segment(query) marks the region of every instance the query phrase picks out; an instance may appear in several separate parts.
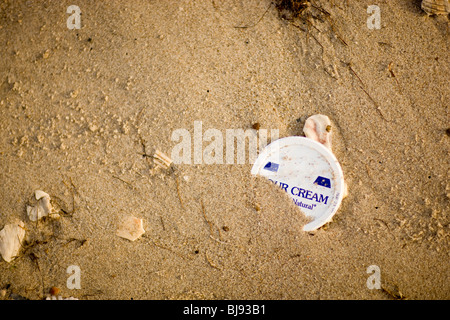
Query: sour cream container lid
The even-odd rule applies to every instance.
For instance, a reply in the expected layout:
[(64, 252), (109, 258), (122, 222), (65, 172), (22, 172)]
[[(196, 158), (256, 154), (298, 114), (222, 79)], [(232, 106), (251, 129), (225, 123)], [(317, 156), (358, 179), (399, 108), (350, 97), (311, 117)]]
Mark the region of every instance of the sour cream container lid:
[(314, 219), (303, 227), (303, 231), (314, 231), (330, 221), (340, 206), (344, 192), (344, 181), (342, 169), (338, 161), (332, 152), (320, 143), (306, 137), (293, 136), (275, 140), (263, 149), (257, 158), (250, 173), (266, 177), (287, 192), (294, 202), (306, 216)]

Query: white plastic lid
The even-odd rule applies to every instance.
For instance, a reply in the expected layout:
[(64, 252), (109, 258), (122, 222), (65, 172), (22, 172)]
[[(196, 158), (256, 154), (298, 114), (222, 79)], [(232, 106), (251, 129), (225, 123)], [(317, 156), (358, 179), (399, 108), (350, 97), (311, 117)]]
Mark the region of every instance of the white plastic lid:
[(303, 227), (303, 231), (314, 231), (330, 221), (340, 206), (344, 191), (344, 180), (342, 170), (338, 161), (332, 152), (320, 143), (308, 138), (297, 136), (292, 136), (276, 140), (262, 150), (251, 169), (252, 174), (266, 177), (287, 192), (294, 202), (305, 215), (314, 219)]

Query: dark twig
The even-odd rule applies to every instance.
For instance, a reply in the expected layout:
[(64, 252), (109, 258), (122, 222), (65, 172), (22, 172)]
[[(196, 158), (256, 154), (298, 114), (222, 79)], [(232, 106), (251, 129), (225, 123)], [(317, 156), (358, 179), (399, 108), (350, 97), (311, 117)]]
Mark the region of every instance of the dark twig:
[(116, 179), (117, 179), (122, 182), (126, 184), (131, 188), (133, 188), (133, 187), (132, 183), (129, 182), (124, 180), (121, 178), (117, 176), (113, 175), (111, 176)]

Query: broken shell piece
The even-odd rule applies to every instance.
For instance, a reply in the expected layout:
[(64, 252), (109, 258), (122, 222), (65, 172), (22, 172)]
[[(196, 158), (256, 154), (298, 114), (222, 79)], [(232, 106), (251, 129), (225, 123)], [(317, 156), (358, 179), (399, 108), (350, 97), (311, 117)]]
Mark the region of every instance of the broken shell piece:
[(332, 148), (331, 143), (331, 122), (329, 118), (324, 115), (318, 114), (312, 116), (307, 119), (304, 126), (303, 131), (306, 137), (316, 141), (324, 145), (331, 151)]
[(437, 15), (444, 14), (442, 15), (450, 14), (450, 4), (449, 0), (423, 0), (421, 4), (421, 8), (429, 15)]
[[(322, 144), (327, 147), (332, 152), (331, 135), (331, 122), (328, 116), (318, 114), (310, 117), (306, 120), (303, 130), (306, 137), (314, 140)], [(348, 195), (348, 186), (346, 182), (344, 182), (343, 198), (346, 198)]]
[(169, 168), (173, 161), (166, 155), (160, 151), (158, 150), (157, 149), (154, 155), (153, 154), (154, 162), (155, 162), (157, 166), (164, 168)]
[(348, 185), (344, 180), (344, 185), (343, 198), (346, 198), (348, 195), (349, 194), (348, 189)]
[(25, 236), (24, 222), (20, 221), (18, 223), (6, 225), (0, 232), (0, 253), (3, 258), (6, 262), (10, 262), (13, 258), (17, 256), (21, 247), (21, 244)]
[(44, 197), (48, 197), (49, 199), (49, 195), (45, 192), (41, 190), (36, 190), (35, 192), (35, 196), (36, 200), (39, 200)]
[(35, 206), (27, 206), (27, 212), (28, 216), (31, 221), (36, 221), (43, 217), (48, 215), (52, 211), (52, 207), (50, 201), (50, 196), (46, 193), (45, 192), (40, 190), (36, 190), (35, 193), (35, 197), (38, 202)]
[(145, 233), (145, 231), (143, 228), (143, 220), (137, 218), (133, 216), (125, 216), (120, 223), (116, 234), (121, 237), (129, 240), (134, 241), (140, 237), (141, 235)]

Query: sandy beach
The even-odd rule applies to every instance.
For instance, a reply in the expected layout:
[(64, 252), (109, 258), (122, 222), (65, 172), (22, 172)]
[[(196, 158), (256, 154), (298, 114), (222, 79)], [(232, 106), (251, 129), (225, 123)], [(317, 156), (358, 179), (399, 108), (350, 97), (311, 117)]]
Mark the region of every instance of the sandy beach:
[[(62, 298), (121, 300), (134, 299), (363, 299), (450, 299), (450, 237), (449, 120), (450, 28), (448, 15), (429, 16), (420, 8), (420, 1), (318, 0), (294, 13), (279, 0), (131, 1), (0, 1), (0, 229), (19, 220), (24, 221), (26, 233), (19, 255), (9, 263), (0, 258), (0, 299), (46, 299), (54, 286)], [(203, 132), (214, 128), (225, 135), (227, 129), (277, 129), (280, 137), (302, 136), (305, 119), (314, 114), (326, 114), (332, 121), (333, 151), (342, 166), (349, 193), (331, 221), (313, 233), (301, 230), (308, 220), (285, 192), (266, 179), (251, 175), (252, 163), (234, 164), (181, 163), (158, 168), (152, 156), (157, 150), (169, 156), (178, 142), (171, 139), (174, 131), (182, 128), (194, 135), (194, 121), (201, 121)], [(26, 207), (35, 203), (34, 190), (45, 190), (60, 217), (29, 221)], [(118, 221), (128, 214), (143, 220), (144, 234), (133, 242), (116, 235)], [(70, 16), (66, 9), (75, 4), (80, 10), (80, 28), (69, 29)], [(370, 28), (367, 8), (375, 4), (380, 10), (379, 28)], [(368, 288), (369, 266), (379, 267), (380, 288)], [(79, 267), (78, 287), (70, 288), (71, 266)]]

